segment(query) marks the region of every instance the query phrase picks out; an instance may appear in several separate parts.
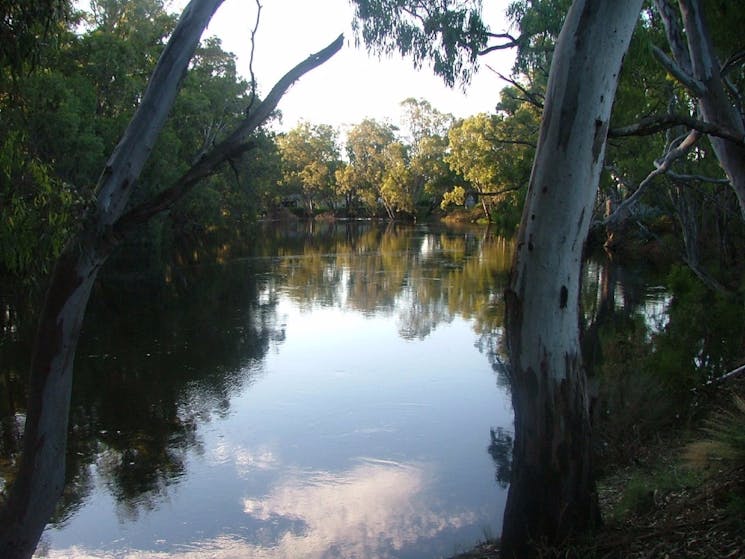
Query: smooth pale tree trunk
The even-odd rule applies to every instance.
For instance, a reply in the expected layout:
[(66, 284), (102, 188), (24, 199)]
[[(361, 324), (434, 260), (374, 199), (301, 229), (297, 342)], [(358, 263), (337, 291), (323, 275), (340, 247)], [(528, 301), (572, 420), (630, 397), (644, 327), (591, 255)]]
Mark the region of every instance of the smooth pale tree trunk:
[(665, 55), (657, 56), (665, 67), (689, 92), (698, 101), (697, 106), (705, 123), (727, 133), (730, 138), (739, 138), (740, 142), (710, 134), (708, 137), (719, 162), (736, 194), (741, 212), (741, 216), (745, 219), (745, 146), (742, 141), (745, 136), (745, 123), (738, 109), (728, 95), (721, 65), (716, 54), (700, 2), (696, 0), (679, 0), (678, 5), (685, 33), (680, 29), (678, 14), (671, 0), (655, 0), (655, 5), (663, 21), (673, 60), (667, 59)]
[[(699, 106), (703, 120), (708, 123), (729, 131), (741, 138), (745, 138), (745, 125), (741, 116), (726, 92), (720, 64), (716, 55), (699, 0), (681, 0), (679, 3), (685, 29), (691, 63), (692, 77), (704, 88), (699, 98)], [(745, 146), (710, 134), (709, 140), (721, 165), (725, 172), (737, 196), (742, 216), (745, 220)]]
[(580, 350), (578, 305), (582, 254), (603, 163), (606, 135), (621, 64), (641, 9), (642, 0), (578, 0), (573, 3), (560, 33), (551, 68), (539, 141), (520, 228), (510, 284), (506, 292), (506, 335), (511, 364), (512, 397), (515, 414), (515, 439), (512, 474), (502, 533), (502, 555), (507, 558), (536, 556), (534, 544), (555, 544), (600, 522), (591, 465), (591, 446), (587, 388)]
[(170, 207), (203, 178), (214, 172), (221, 163), (247, 149), (250, 134), (269, 117), (288, 88), (305, 73), (323, 63), (339, 50), (344, 42), (341, 36), (320, 52), (312, 55), (285, 74), (258, 106), (252, 110), (228, 137), (202, 156), (174, 185), (143, 204), (125, 212), (131, 193), (169, 113), (203, 31), (223, 0), (192, 0), (185, 9), (154, 70), (140, 105), (107, 163), (97, 186), (95, 204), (86, 217), (80, 231), (65, 247), (55, 266), (42, 310), (31, 366), (27, 410), (22, 453), (17, 474), (0, 509), (0, 555), (3, 559), (30, 558), (64, 488), (67, 431), (75, 352), (90, 292), (101, 267), (123, 236), (133, 228)]

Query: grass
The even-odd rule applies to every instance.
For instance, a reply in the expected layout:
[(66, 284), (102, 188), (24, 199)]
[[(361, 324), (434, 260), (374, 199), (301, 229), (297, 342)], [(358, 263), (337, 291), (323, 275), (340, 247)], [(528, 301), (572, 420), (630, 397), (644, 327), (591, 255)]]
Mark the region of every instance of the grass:
[(688, 445), (685, 452), (685, 460), (694, 467), (704, 470), (708, 469), (717, 464), (733, 467), (745, 467), (745, 398), (735, 395), (733, 399), (733, 406), (729, 409), (722, 409), (714, 413), (705, 423), (704, 433), (707, 437)]

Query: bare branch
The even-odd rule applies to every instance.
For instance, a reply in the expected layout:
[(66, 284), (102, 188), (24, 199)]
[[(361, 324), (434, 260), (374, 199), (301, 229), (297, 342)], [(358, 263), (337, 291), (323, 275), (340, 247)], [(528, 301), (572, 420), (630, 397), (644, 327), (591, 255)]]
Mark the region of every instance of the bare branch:
[(478, 52), (478, 55), (482, 56), (494, 51), (500, 50), (504, 50), (517, 47), (521, 39), (520, 37), (516, 38), (508, 33), (486, 33), (489, 37), (502, 40), (506, 40), (506, 42), (489, 46)]
[(705, 92), (704, 84), (694, 78), (682, 68), (658, 47), (652, 45), (652, 50), (653, 54), (660, 64), (696, 97), (701, 97)]
[(259, 26), (262, 7), (260, 0), (256, 0), (257, 12), (255, 24), (250, 37), (251, 49), (250, 47), (249, 66), (251, 94), (249, 104), (245, 110), (246, 114), (249, 113), (257, 97), (257, 82), (254, 71), (253, 66), (255, 51), (255, 39)]
[(715, 184), (730, 185), (731, 181), (727, 178), (719, 178), (693, 174), (682, 174), (669, 170), (666, 173), (672, 179), (679, 182), (691, 183), (696, 182), (701, 182)]
[(649, 135), (678, 126), (682, 125), (700, 132), (725, 139), (740, 145), (745, 145), (745, 137), (725, 128), (682, 114), (667, 113), (643, 118), (636, 123), (611, 129), (608, 133), (608, 137), (642, 136)]
[(745, 49), (743, 49), (738, 51), (729, 57), (726, 62), (722, 65), (721, 72), (722, 75), (725, 75), (737, 65), (740, 64), (745, 63)]
[(253, 146), (248, 137), (270, 116), (285, 93), (304, 74), (324, 63), (340, 50), (343, 44), (343, 35), (341, 35), (321, 51), (310, 56), (287, 73), (278, 81), (263, 101), (249, 114), (245, 118), (229, 136), (214, 147), (188, 169), (174, 184), (151, 199), (132, 209), (118, 220), (115, 226), (115, 232), (119, 235), (124, 235), (135, 226), (145, 222), (155, 215), (169, 209), (198, 183), (202, 179), (214, 173), (223, 162), (239, 155)]
[(542, 110), (543, 108), (542, 96), (538, 94), (528, 91), (528, 89), (516, 80), (507, 77), (487, 64), (486, 67), (504, 81), (505, 81), (523, 93), (525, 96), (524, 100), (532, 104)]
[(609, 226), (616, 225), (630, 214), (633, 208), (646, 190), (653, 178), (659, 175), (667, 173), (673, 162), (681, 158), (689, 152), (702, 136), (700, 132), (696, 130), (691, 130), (684, 140), (675, 148), (669, 150), (661, 160), (655, 161), (655, 169), (649, 173), (647, 177), (640, 183), (636, 191), (619, 205), (613, 212), (602, 221), (602, 225)]

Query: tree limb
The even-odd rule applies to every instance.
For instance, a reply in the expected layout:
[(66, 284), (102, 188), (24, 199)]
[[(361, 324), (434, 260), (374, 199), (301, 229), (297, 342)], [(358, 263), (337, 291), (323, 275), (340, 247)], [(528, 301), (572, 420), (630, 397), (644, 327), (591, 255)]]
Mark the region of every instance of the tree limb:
[(494, 51), (518, 47), (521, 40), (521, 37), (516, 38), (508, 33), (487, 33), (488, 37), (502, 40), (506, 40), (506, 42), (489, 46), (478, 52), (479, 57)]
[(250, 112), (257, 97), (257, 83), (253, 67), (255, 51), (255, 39), (259, 26), (262, 7), (260, 0), (256, 0), (257, 12), (255, 24), (250, 37), (250, 44), (251, 44), (249, 60), (249, 70), (250, 78), (251, 96), (248, 105), (245, 110), (246, 115)]
[(476, 190), (472, 190), (465, 193), (468, 195), (472, 195), (477, 197), (480, 196), (498, 196), (510, 192), (518, 191), (520, 188), (520, 186), (514, 186), (516, 187), (511, 187), (492, 192), (483, 192)]
[(655, 169), (649, 173), (647, 177), (641, 182), (635, 192), (625, 200), (608, 216), (603, 219), (602, 225), (609, 226), (616, 225), (630, 214), (633, 207), (641, 197), (654, 177), (667, 173), (673, 162), (687, 154), (698, 141), (702, 135), (698, 130), (691, 130), (684, 140), (676, 147), (668, 151), (662, 159), (655, 162)]
[(540, 95), (529, 91), (527, 88), (514, 79), (507, 77), (487, 64), (486, 67), (504, 81), (506, 81), (525, 95), (525, 100), (542, 110), (543, 108), (543, 102)]
[(686, 41), (683, 35), (682, 28), (679, 18), (679, 11), (677, 6), (670, 0), (654, 0), (654, 3), (660, 15), (664, 27), (667, 40), (671, 50), (673, 59), (682, 72), (689, 77), (693, 75), (690, 54), (688, 50)]
[(660, 64), (696, 97), (700, 97), (705, 94), (705, 89), (704, 85), (689, 74), (680, 66), (659, 48), (653, 45), (652, 50), (653, 54)]
[(661, 131), (682, 125), (700, 132), (725, 139), (740, 145), (745, 145), (745, 138), (734, 131), (700, 120), (688, 115), (669, 113), (646, 117), (633, 124), (609, 129), (608, 137), (642, 136), (651, 135)]
[(229, 159), (237, 156), (253, 146), (247, 139), (268, 117), (275, 109), (281, 98), (294, 83), (306, 73), (324, 63), (340, 50), (343, 44), (343, 35), (341, 35), (321, 51), (310, 56), (287, 73), (279, 80), (266, 97), (250, 114), (246, 115), (244, 119), (230, 135), (207, 152), (196, 162), (170, 187), (161, 192), (153, 198), (132, 209), (118, 220), (114, 229), (117, 235), (125, 235), (135, 226), (145, 222), (155, 215), (169, 209), (194, 187), (196, 183), (215, 172), (220, 164)]
[(677, 173), (668, 169), (667, 174), (673, 180), (681, 182), (700, 182), (714, 184), (730, 185), (731, 181), (727, 178), (720, 178), (710, 177), (702, 175), (684, 174)]

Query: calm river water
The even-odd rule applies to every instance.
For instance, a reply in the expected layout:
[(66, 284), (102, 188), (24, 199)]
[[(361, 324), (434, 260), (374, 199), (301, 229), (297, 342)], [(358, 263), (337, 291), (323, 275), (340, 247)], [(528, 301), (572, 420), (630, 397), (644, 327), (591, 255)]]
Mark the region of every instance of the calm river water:
[[(42, 557), (325, 558), (428, 558), (448, 556), (500, 532), (506, 489), (498, 478), (499, 461), (489, 453), (493, 432), (510, 432), (512, 420), (508, 383), (502, 365), (502, 298), (514, 244), (481, 229), (460, 231), (353, 223), (266, 230), (249, 254), (236, 255), (224, 246), (211, 263), (171, 269), (163, 279), (133, 290), (102, 280), (91, 303), (78, 353), (71, 431), (68, 487), (59, 514), (45, 532), (37, 554)], [(17, 395), (4, 422), (5, 451), (22, 424), (21, 398)], [(13, 374), (11, 346), (21, 355), (27, 348), (22, 339), (4, 344), (6, 389)], [(653, 297), (649, 320), (655, 320)], [(590, 266), (588, 277), (600, 272)]]

